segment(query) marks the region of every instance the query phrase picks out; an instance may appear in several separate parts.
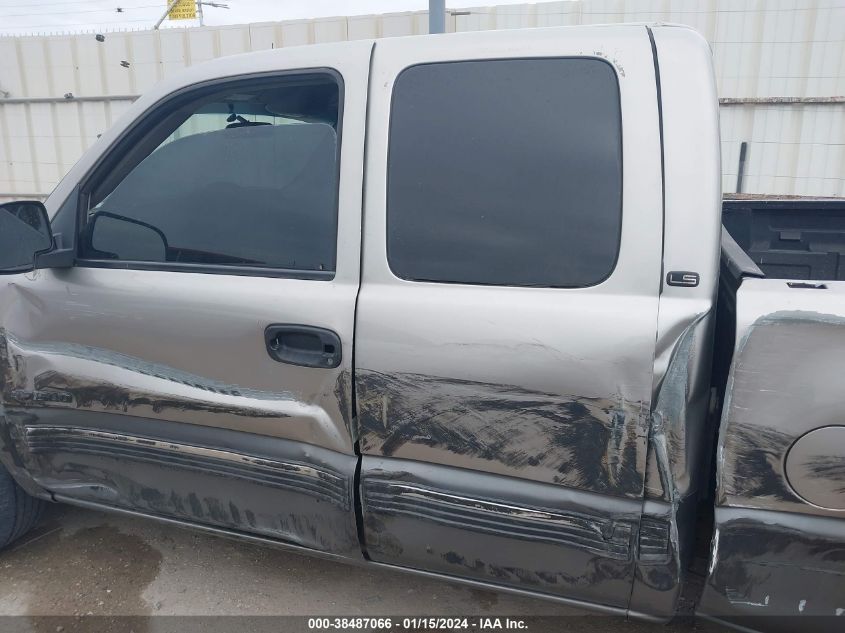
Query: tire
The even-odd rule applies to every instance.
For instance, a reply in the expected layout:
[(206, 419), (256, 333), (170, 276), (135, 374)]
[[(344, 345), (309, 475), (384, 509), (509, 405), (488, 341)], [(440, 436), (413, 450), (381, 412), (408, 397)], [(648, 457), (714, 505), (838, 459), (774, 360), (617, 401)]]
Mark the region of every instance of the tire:
[(41, 517), (45, 504), (42, 500), (34, 498), (25, 492), (13, 479), (4, 467), (0, 464), (0, 551), (22, 536), (32, 528)]

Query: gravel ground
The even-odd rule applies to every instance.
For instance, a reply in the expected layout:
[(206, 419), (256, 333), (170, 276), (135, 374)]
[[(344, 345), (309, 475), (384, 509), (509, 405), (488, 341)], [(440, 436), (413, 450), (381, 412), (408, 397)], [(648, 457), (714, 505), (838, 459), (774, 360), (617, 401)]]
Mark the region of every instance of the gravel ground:
[[(0, 631), (32, 631), (58, 633), (74, 630), (130, 630), (136, 633), (157, 630), (209, 630), (214, 622), (221, 631), (308, 629), (306, 620), (271, 618), (265, 616), (427, 616), (508, 617), (525, 620), (530, 631), (561, 630), (639, 633), (656, 629), (667, 633), (714, 630), (705, 626), (683, 622), (657, 626), (598, 616), (549, 602), (478, 590), (392, 571), (345, 565), (197, 533), (155, 522), (54, 505), (34, 532), (0, 555)], [(208, 616), (242, 616), (238, 618), (212, 618)]]

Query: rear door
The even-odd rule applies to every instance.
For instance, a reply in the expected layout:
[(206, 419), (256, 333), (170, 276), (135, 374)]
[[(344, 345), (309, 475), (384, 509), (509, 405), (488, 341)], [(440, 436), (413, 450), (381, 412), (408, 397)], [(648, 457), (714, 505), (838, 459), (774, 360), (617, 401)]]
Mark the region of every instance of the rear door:
[(212, 63), (136, 108), (136, 118), (120, 132), (104, 155), (82, 160), (79, 192), (66, 195), (53, 226), (64, 234), (74, 214), (81, 216), (75, 267), (4, 278), (0, 290), (0, 356), (3, 374), (4, 432), (13, 439), (17, 461), (60, 500), (117, 508), (275, 538), (321, 551), (360, 556), (354, 519), (352, 482), (356, 464), (350, 427), (353, 324), (359, 277), (361, 178), (367, 74), (371, 43), (364, 42), (304, 51), (281, 51)]
[(661, 264), (662, 215), (659, 130), (653, 59), (645, 27), (586, 28), (478, 33), (421, 40), (394, 39), (376, 43), (371, 81), (363, 271), (356, 330), (356, 395), (366, 549), (372, 560), (619, 608), (626, 608), (631, 590), (643, 493)]

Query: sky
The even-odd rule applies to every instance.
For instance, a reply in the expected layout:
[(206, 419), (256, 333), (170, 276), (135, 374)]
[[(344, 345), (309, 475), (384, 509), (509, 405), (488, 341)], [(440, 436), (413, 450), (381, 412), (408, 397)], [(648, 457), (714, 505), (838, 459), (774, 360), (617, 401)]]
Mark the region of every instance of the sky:
[[(151, 28), (164, 11), (168, 2), (163, 0), (0, 0), (0, 34), (10, 35), (37, 34), (64, 32), (106, 31)], [(310, 18), (424, 10), (428, 8), (428, 0), (212, 0), (217, 4), (227, 4), (229, 9), (204, 6), (204, 24), (209, 25), (237, 24)], [(526, 0), (446, 0), (446, 8), (450, 9), (497, 4), (514, 4)], [(165, 20), (161, 28), (175, 28), (199, 25), (198, 21), (177, 21)]]

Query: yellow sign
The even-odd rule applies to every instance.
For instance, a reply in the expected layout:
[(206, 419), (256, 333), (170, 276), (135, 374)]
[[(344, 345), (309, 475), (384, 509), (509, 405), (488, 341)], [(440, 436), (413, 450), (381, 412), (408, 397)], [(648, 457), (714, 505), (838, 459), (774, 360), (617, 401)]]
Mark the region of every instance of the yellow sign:
[(196, 19), (197, 15), (196, 6), (196, 0), (178, 0), (169, 13), (169, 20), (177, 20)]

